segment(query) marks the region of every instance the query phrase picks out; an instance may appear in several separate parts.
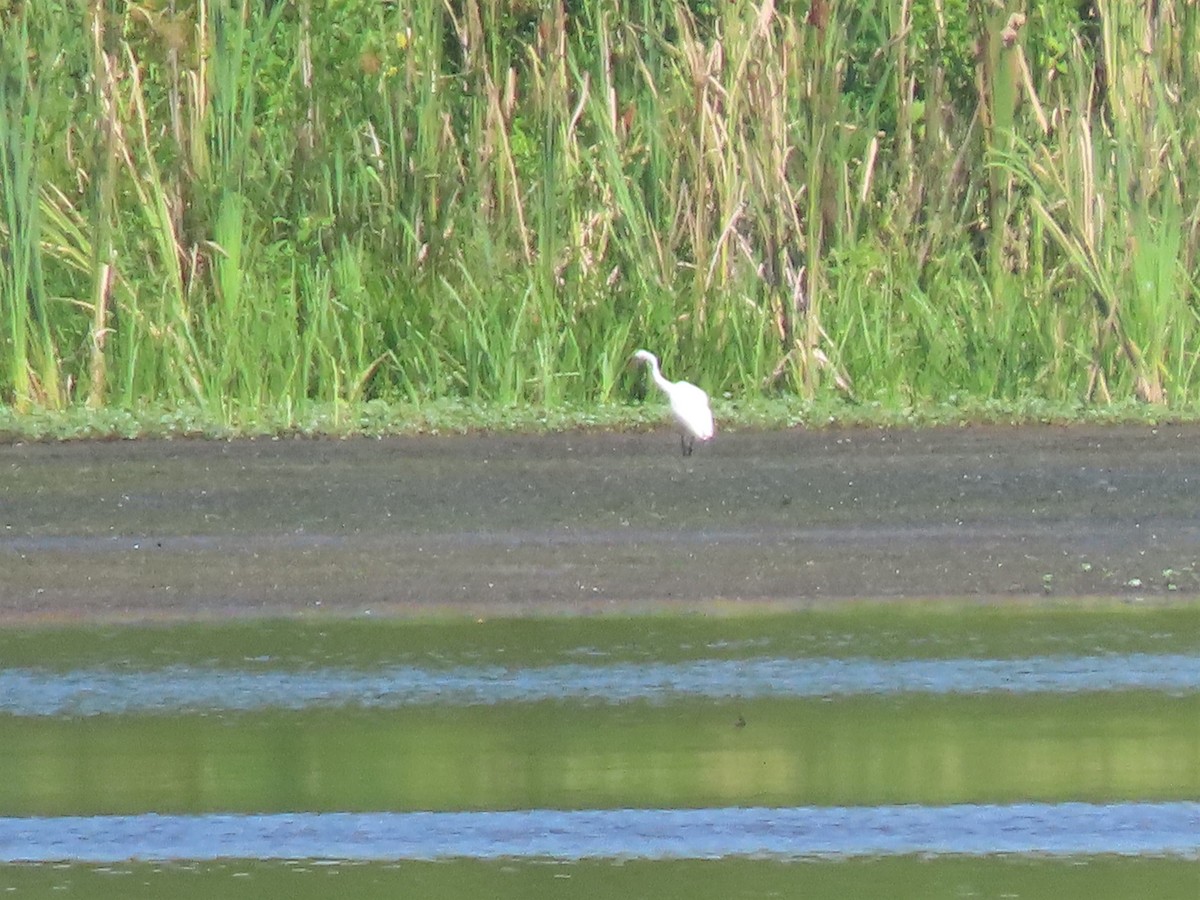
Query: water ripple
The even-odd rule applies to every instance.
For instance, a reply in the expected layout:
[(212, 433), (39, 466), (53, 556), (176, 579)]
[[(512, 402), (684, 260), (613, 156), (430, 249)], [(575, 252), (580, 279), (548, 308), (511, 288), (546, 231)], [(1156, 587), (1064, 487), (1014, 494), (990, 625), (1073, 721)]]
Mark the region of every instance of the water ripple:
[(179, 666), (147, 671), (80, 670), (64, 673), (30, 669), (0, 669), (0, 713), (21, 716), (128, 714), (178, 711), (292, 709), (327, 707), (395, 708), (421, 704), (465, 705), (552, 700), (616, 703), (638, 700), (663, 702), (682, 697), (727, 698), (811, 697), (898, 694), (1069, 693), (1123, 690), (1151, 690), (1185, 694), (1200, 690), (1200, 657), (1180, 654), (1129, 654), (1125, 655), (979, 659), (898, 660), (809, 658), (789, 659), (703, 660), (672, 664), (557, 665), (537, 668), (461, 667), (442, 669), (401, 666), (369, 671), (334, 668), (307, 670), (233, 670)]
[(0, 818), (0, 863), (71, 861), (107, 864), (127, 860), (330, 859), (353, 861), (526, 858), (563, 860), (598, 859), (701, 859), (731, 857), (844, 857), (915, 854), (979, 856), (997, 854), (1081, 855), (1104, 854), (1197, 857), (1200, 853), (1200, 802), (1095, 804), (1080, 803), (992, 805), (770, 808), (388, 813), (368, 814), (332, 813), (173, 816), (155, 815), (33, 818)]

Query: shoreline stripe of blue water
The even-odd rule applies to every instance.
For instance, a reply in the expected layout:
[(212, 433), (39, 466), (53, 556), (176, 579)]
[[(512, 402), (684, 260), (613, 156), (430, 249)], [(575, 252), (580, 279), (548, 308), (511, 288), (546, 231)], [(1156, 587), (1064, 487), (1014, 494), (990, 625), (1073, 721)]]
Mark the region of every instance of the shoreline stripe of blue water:
[(127, 816), (0, 818), (0, 863), (111, 863), (129, 860), (302, 859), (376, 861), (521, 858), (572, 861), (587, 859), (663, 859), (853, 857), (891, 855), (1099, 855), (1200, 857), (1200, 802), (1065, 804), (771, 808), (385, 813), (306, 813), (259, 815)]
[(912, 659), (760, 658), (669, 663), (588, 665), (575, 664), (513, 669), (495, 666), (435, 668), (396, 666), (368, 671), (343, 668), (292, 670), (273, 668), (223, 669), (176, 666), (146, 671), (81, 670), (62, 672), (23, 668), (0, 669), (0, 714), (28, 716), (131, 714), (165, 711), (291, 709), (330, 707), (394, 708), (429, 703), (460, 705), (557, 700), (616, 703), (638, 700), (661, 701), (690, 696), (713, 698), (810, 697), (913, 693), (947, 694), (1107, 692), (1121, 690), (1148, 690), (1181, 693), (1200, 692), (1200, 656), (1183, 654), (1122, 654), (1087, 656), (1049, 656), (1013, 659)]

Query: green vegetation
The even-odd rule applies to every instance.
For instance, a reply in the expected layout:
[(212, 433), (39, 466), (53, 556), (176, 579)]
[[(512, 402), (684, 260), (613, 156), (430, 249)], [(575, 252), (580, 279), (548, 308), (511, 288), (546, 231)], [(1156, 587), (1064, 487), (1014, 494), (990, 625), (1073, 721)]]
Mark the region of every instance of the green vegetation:
[(192, 0), (0, 2), (0, 431), (40, 434), (312, 430), (361, 431), (468, 426), (516, 427), (637, 421), (625, 404), (642, 390), (625, 361), (637, 345), (658, 350), (668, 371), (725, 398), (725, 419), (774, 425), (829, 416), (866, 422), (930, 416), (1068, 418), (1099, 407), (1102, 415), (1194, 415), (1200, 407), (1197, 211), (1200, 131), (1186, 103), (1200, 91), (1200, 12), (1190, 3), (1050, 2), (1023, 16), (1017, 5), (968, 0), (819, 0), (811, 4), (672, 2), (533, 3)]

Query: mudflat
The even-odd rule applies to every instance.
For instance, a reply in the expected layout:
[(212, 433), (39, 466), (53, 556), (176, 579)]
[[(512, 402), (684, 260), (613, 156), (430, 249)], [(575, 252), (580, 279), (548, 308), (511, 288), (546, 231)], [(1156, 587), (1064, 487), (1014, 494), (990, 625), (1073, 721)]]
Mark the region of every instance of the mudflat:
[(1043, 602), (1082, 597), (1132, 602), (1191, 601), (1200, 593), (1200, 426), (968, 427), (921, 430), (835, 429), (724, 433), (683, 460), (674, 434), (587, 432), (525, 435), (414, 436), (379, 439), (176, 440), (10, 444), (0, 447), (0, 623), (172, 620), (248, 616), (359, 615), (470, 616), (782, 608), (858, 600), (913, 599)]

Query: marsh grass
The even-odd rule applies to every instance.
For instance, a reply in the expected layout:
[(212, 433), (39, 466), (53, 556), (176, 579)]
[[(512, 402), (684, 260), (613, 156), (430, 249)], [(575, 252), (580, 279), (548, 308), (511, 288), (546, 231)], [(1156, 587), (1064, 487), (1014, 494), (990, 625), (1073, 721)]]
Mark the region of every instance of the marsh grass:
[[(0, 365), (10, 401), (18, 411), (27, 411), (34, 405), (57, 408), (64, 402), (61, 372), (43, 266), (40, 196), (42, 174), (39, 168), (39, 122), (49, 85), (33, 74), (30, 58), (33, 43), (28, 22), (23, 19), (0, 33), (0, 152), (0, 233), (6, 238), (0, 246), (0, 308), (3, 312), (4, 339), (0, 346)], [(56, 35), (47, 32), (43, 41), (53, 53)]]
[[(999, 168), (1024, 182), (1033, 217), (1063, 259), (1058, 275), (1078, 282), (1086, 299), (1078, 311), (1094, 337), (1089, 344), (1075, 344), (1080, 358), (1088, 360), (1086, 395), (1107, 400), (1115, 394), (1133, 395), (1148, 403), (1189, 402), (1196, 399), (1197, 306), (1194, 284), (1195, 209), (1184, 210), (1196, 187), (1195, 168), (1189, 157), (1198, 147), (1181, 122), (1181, 99), (1155, 81), (1154, 71), (1171, 69), (1172, 38), (1160, 24), (1158, 33), (1121, 4), (1101, 4), (1101, 11), (1112, 24), (1103, 31), (1103, 70), (1086, 68), (1087, 54), (1080, 40), (1073, 41), (1069, 57), (1076, 80), (1062, 98), (1097, 96), (1097, 71), (1108, 72), (1109, 105), (1059, 103), (1058, 141), (1023, 146), (1016, 152), (1000, 156)], [(1185, 93), (1197, 84), (1177, 85)]]
[(725, 396), (775, 398), (799, 412), (823, 404), (923, 408), (1144, 403), (1179, 410), (1197, 402), (1197, 130), (1186, 99), (1198, 95), (1200, 18), (1190, 4), (1159, 3), (1155, 17), (1129, 3), (1098, 2), (1093, 20), (1055, 3), (1021, 16), (1015, 4), (819, 0), (804, 12), (763, 0), (744, 4), (667, 2), (524, 5), (420, 0), (405, 4), (195, 0), (144, 6), (88, 0), (85, 30), (66, 3), (24, 4), (4, 11), (0, 164), (3, 342), (0, 348), (0, 397), (20, 412), (66, 405), (200, 409), (219, 428), (270, 420), (285, 429), (327, 414), (350, 424), (371, 401), (409, 408), (455, 400), (499, 408), (572, 409), (638, 397), (641, 385), (625, 364), (635, 346), (657, 349), (667, 370)]

